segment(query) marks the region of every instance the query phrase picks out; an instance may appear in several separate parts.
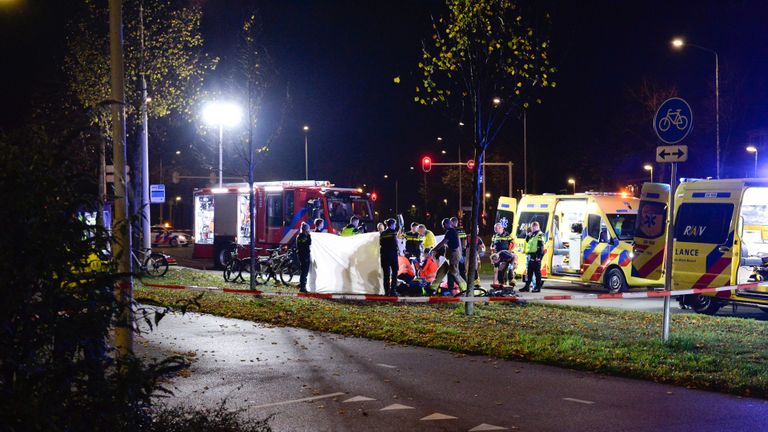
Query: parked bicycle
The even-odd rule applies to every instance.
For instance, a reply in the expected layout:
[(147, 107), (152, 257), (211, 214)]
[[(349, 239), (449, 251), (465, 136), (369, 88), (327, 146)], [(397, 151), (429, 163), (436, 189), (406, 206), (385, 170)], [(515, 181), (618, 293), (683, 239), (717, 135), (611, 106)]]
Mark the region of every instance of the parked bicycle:
[(259, 257), (254, 274), (258, 283), (265, 284), (271, 279), (284, 284), (289, 284), (293, 278), (294, 275), (298, 274), (298, 260), (294, 249), (290, 249), (282, 253), (283, 248), (268, 248), (269, 255), (265, 257)]
[(243, 282), (247, 281), (244, 274), (250, 277), (250, 257), (239, 258), (239, 251), (245, 248), (238, 244), (233, 243), (225, 249), (226, 253), (223, 256), (224, 269), (223, 272), (223, 277), (225, 281), (238, 282), (238, 280)]
[[(137, 251), (131, 249), (131, 255), (132, 259), (142, 272), (151, 277), (161, 277), (165, 275), (169, 268), (169, 263), (165, 254), (155, 252), (151, 252), (151, 249), (144, 249)], [(137, 252), (142, 255), (143, 260), (141, 260), (137, 254)]]

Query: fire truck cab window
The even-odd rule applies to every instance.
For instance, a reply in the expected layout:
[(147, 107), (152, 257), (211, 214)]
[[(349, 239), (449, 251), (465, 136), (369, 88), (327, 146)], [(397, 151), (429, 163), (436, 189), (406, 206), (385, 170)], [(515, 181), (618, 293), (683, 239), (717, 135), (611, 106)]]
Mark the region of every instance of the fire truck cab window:
[(269, 227), (280, 227), (283, 225), (283, 221), (282, 194), (268, 194), (266, 200), (266, 222)]
[(285, 191), (285, 220), (290, 222), (294, 215), (294, 191)]
[(361, 199), (356, 199), (352, 197), (348, 197), (337, 196), (328, 199), (328, 206), (332, 221), (348, 221), (353, 215), (358, 216), (362, 221), (371, 220), (371, 215), (370, 206), (367, 200)]

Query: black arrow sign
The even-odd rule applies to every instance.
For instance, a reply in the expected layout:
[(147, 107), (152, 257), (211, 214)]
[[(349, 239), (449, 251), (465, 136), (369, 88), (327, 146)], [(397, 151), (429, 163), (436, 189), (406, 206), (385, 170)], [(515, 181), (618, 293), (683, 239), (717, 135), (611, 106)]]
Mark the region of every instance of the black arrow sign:
[(669, 156), (673, 156), (671, 155), (677, 156), (678, 159), (682, 158), (682, 157), (685, 153), (683, 152), (681, 148), (677, 148), (675, 152), (668, 152), (664, 149), (663, 148), (661, 152), (659, 152), (659, 156), (664, 159), (668, 158), (666, 157)]

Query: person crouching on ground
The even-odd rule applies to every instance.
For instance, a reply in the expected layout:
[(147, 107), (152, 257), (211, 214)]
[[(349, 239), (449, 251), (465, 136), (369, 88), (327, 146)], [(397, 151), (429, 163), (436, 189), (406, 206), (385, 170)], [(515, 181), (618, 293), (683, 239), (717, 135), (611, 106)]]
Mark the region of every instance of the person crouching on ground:
[[(543, 285), (541, 273), (541, 263), (543, 255), (543, 234), (540, 230), (540, 226), (538, 221), (531, 222), (531, 233), (526, 237), (525, 248), (525, 252), (528, 256), (527, 275), (527, 280), (525, 286), (519, 291), (524, 292), (530, 291), (533, 292), (539, 292)], [(530, 289), (531, 282), (534, 277), (535, 281), (534, 288)]]
[(435, 246), (433, 250), (439, 250), (442, 246), (447, 245), (447, 250), (446, 257), (448, 261), (447, 265), (443, 265), (439, 270), (435, 281), (432, 285), (433, 290), (438, 291), (440, 282), (446, 274), (451, 274), (457, 282), (461, 291), (467, 290), (467, 283), (461, 276), (459, 272), (459, 263), (462, 257), (461, 248), (461, 243), (457, 232), (449, 218), (444, 218), (441, 224), (445, 230), (445, 234), (444, 239)]
[[(506, 285), (507, 281), (507, 275), (510, 268), (514, 270), (517, 265), (517, 256), (512, 251), (506, 250), (502, 250), (501, 252), (495, 253), (491, 256), (491, 261), (496, 268), (494, 284), (502, 286)], [(509, 283), (510, 285), (514, 286), (514, 276), (511, 276)]]
[(380, 250), (381, 264), (383, 271), (383, 280), (385, 295), (392, 296), (396, 295), (398, 268), (398, 260), (399, 250), (397, 238), (396, 220), (392, 218), (385, 220), (385, 225), (386, 229), (380, 233)]
[(296, 247), (301, 271), (299, 285), (300, 287), (299, 292), (307, 292), (306, 288), (308, 272), (310, 265), (310, 247), (311, 243), (310, 226), (306, 222), (302, 222), (299, 233), (296, 239)]

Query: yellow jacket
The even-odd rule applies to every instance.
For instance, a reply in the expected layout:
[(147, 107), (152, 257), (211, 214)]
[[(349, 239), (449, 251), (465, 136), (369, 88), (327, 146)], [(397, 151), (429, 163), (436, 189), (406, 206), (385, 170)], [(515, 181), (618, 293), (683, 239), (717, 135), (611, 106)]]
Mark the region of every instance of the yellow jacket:
[(424, 238), (423, 245), (424, 249), (427, 249), (434, 248), (437, 244), (436, 238), (433, 232), (427, 229)]

